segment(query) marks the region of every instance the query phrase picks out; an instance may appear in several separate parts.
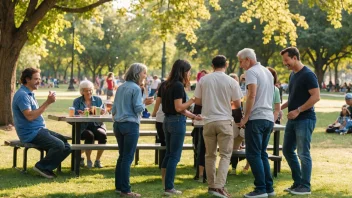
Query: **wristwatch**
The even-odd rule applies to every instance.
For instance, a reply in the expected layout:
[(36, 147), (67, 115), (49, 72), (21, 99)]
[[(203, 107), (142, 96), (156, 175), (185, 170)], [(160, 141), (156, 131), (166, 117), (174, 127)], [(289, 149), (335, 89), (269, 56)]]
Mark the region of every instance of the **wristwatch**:
[(300, 114), (301, 112), (301, 108), (299, 106), (297, 109), (299, 112)]

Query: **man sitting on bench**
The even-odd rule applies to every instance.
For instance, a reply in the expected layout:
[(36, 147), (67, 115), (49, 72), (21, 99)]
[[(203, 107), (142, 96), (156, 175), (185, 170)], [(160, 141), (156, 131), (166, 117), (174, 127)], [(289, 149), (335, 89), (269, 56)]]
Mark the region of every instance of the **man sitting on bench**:
[(27, 68), (22, 72), (20, 80), (22, 84), (19, 90), (14, 95), (12, 107), (14, 123), (18, 137), (22, 143), (32, 143), (42, 148), (47, 151), (47, 155), (36, 164), (33, 169), (42, 176), (50, 179), (56, 177), (56, 176), (53, 172), (70, 153), (71, 151), (70, 146), (65, 138), (61, 135), (47, 129), (42, 114), (50, 104), (54, 103), (56, 99), (55, 92), (50, 91), (47, 100), (39, 107), (37, 100), (35, 98), (33, 91), (38, 89), (41, 81), (39, 69), (31, 68)]

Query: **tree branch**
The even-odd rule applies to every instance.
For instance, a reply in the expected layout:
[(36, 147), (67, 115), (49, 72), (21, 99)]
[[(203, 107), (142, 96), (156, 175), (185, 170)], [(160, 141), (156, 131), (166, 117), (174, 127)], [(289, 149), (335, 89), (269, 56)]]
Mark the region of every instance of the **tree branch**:
[(30, 17), (35, 11), (36, 5), (37, 7), (38, 0), (30, 0), (30, 2), (27, 9), (25, 17), (25, 19), (31, 18)]
[(27, 39), (27, 34), (28, 32), (32, 32), (33, 30), (36, 26), (44, 17), (51, 8), (55, 5), (56, 1), (54, 0), (44, 0), (35, 11), (31, 16), (31, 17), (24, 21), (22, 23), (18, 29), (18, 32), (17, 32), (15, 37), (21, 39), (25, 39), (22, 37), (26, 37)]
[(351, 54), (351, 52), (345, 51), (346, 52), (341, 52), (341, 53), (340, 57), (338, 53), (335, 58), (331, 59), (327, 62), (327, 65), (329, 65), (334, 62), (334, 61), (339, 60), (346, 57)]
[(309, 49), (307, 49), (307, 53), (310, 58), (312, 63), (313, 63), (317, 60), (315, 60), (313, 55)]
[(55, 9), (66, 12), (73, 13), (81, 13), (89, 11), (107, 2), (113, 1), (111, 0), (99, 0), (98, 2), (91, 4), (90, 5), (79, 8), (72, 8), (64, 7), (56, 5), (54, 7)]

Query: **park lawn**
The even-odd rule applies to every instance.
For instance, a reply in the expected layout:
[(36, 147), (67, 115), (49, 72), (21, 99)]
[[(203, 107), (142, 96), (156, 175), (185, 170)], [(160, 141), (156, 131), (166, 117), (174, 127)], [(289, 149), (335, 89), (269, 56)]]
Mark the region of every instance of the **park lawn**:
[[(24, 174), (12, 168), (12, 148), (5, 146), (1, 146), (0, 153), (1, 158), (0, 163), (0, 197), (118, 197), (114, 191), (114, 173), (116, 160), (118, 156), (118, 151), (105, 151), (101, 162), (106, 166), (101, 169), (93, 169), (81, 168), (81, 177), (77, 178), (70, 171), (70, 157), (62, 163), (63, 168), (57, 179), (49, 180), (37, 175), (31, 168), (39, 158), (39, 152), (29, 149), (28, 164), (28, 173)], [(317, 113), (318, 121), (313, 135), (312, 146), (313, 167), (312, 186), (313, 193), (310, 197), (352, 197), (352, 157), (352, 135), (325, 134), (325, 127), (336, 119), (338, 112), (331, 113)], [(139, 165), (132, 165), (131, 172), (131, 182), (132, 190), (140, 193), (145, 197), (161, 197), (162, 190), (160, 172), (158, 168), (154, 163), (154, 151), (141, 151)], [(193, 151), (184, 151), (178, 167), (174, 186), (185, 193), (180, 197), (212, 197), (207, 194), (207, 185), (193, 181), (195, 170), (193, 166)], [(234, 197), (240, 197), (253, 189), (253, 177), (250, 172), (249, 175), (242, 175), (241, 170), (245, 162), (241, 161), (238, 166), (237, 176), (229, 175), (226, 187)], [(284, 188), (289, 187), (292, 183), (290, 171), (285, 159), (283, 159), (281, 173), (274, 180), (274, 187), (279, 197), (293, 197), (289, 193), (283, 192)], [(57, 102), (50, 106), (44, 115), (45, 119), (48, 114), (67, 114), (67, 110), (76, 96), (61, 96), (59, 91)], [(53, 121), (46, 119), (47, 128), (70, 136), (70, 124)], [(17, 139), (17, 133), (0, 130), (0, 139), (1, 145), (4, 140)], [(148, 137), (141, 137), (139, 143), (153, 143), (155, 138)], [(18, 156), (18, 166), (22, 167), (22, 148)], [(108, 143), (116, 143), (116, 139), (108, 136)], [(46, 99), (43, 95), (37, 97), (40, 104)], [(191, 143), (191, 138), (186, 136), (186, 143)], [(284, 133), (281, 131), (281, 144)], [(111, 130), (111, 123), (107, 126)], [(92, 154), (93, 160), (96, 152)]]

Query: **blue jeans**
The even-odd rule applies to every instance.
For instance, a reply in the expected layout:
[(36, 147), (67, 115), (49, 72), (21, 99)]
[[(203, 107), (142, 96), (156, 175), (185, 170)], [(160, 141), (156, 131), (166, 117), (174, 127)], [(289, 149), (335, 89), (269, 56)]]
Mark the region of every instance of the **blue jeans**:
[(46, 155), (43, 159), (36, 163), (36, 167), (37, 166), (41, 169), (43, 169), (51, 171), (58, 167), (63, 160), (71, 153), (71, 149), (69, 144), (68, 144), (66, 139), (62, 135), (44, 128), (40, 130), (39, 131), (37, 135), (30, 143), (32, 143), (39, 146), (48, 152), (47, 153)]
[[(312, 168), (312, 161), (310, 153), (310, 146), (312, 133), (315, 127), (316, 120), (308, 119), (302, 120), (288, 120), (286, 125), (284, 138), (283, 149), (283, 153), (291, 169), (292, 175), (293, 180), (295, 185), (302, 185), (310, 190), (310, 184)], [(297, 157), (297, 154), (300, 159), (301, 163), (301, 167)], [(297, 153), (296, 155), (295, 150), (297, 149)]]
[(155, 96), (153, 95), (156, 93), (157, 89), (151, 89), (150, 94), (149, 92), (149, 97)]
[(183, 115), (166, 115), (163, 124), (163, 129), (165, 134), (166, 146), (166, 154), (162, 164), (162, 168), (166, 168), (165, 183), (165, 190), (169, 190), (174, 188), (174, 180), (176, 172), (176, 167), (180, 159), (183, 147), (184, 140), (186, 129), (186, 117)]
[(273, 181), (270, 170), (270, 165), (268, 160), (267, 147), (270, 137), (271, 131), (272, 133), (274, 123), (268, 120), (262, 119), (257, 120), (249, 120), (246, 125), (245, 133), (246, 151), (246, 157), (250, 165), (253, 174), (255, 178), (254, 182), (255, 190), (260, 192), (269, 193), (273, 192)]
[(118, 143), (119, 147), (119, 155), (116, 166), (115, 175), (115, 188), (123, 193), (127, 193), (131, 192), (130, 179), (130, 169), (136, 149), (139, 136), (139, 124), (134, 122), (114, 122), (113, 129), (114, 127), (114, 133)]

